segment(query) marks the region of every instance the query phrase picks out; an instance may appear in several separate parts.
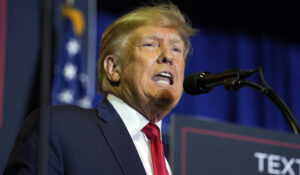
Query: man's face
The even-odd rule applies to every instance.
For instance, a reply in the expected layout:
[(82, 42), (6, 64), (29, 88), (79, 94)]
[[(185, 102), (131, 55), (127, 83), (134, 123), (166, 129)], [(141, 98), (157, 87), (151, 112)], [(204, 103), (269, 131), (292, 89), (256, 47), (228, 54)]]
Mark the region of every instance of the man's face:
[(183, 90), (184, 71), (185, 63), (184, 49), (185, 49), (183, 41), (176, 30), (172, 28), (163, 27), (148, 25), (135, 29), (127, 42), (122, 55), (120, 56), (122, 61), (120, 87), (123, 100), (140, 112), (151, 121), (156, 121), (160, 120), (177, 105), (181, 97)]

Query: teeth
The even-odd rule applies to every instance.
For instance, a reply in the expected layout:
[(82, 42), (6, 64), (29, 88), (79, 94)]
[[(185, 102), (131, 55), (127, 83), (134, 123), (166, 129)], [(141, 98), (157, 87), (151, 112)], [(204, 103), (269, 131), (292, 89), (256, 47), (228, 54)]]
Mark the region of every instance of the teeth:
[(169, 73), (163, 72), (159, 74), (159, 75), (167, 77), (170, 77), (171, 79), (171, 74)]
[(169, 85), (169, 82), (167, 81), (159, 80), (156, 82), (163, 84)]

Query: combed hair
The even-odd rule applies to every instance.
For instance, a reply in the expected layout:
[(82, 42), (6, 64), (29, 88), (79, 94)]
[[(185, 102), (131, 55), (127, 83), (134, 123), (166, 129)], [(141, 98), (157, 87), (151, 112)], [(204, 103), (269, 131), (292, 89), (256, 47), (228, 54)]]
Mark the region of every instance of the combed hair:
[(185, 46), (184, 56), (186, 56), (189, 51), (190, 47), (190, 36), (196, 33), (198, 31), (192, 28), (189, 22), (185, 16), (181, 12), (175, 4), (169, 3), (164, 3), (151, 6), (140, 7), (122, 16), (112, 23), (103, 33), (100, 45), (100, 53), (98, 63), (98, 91), (106, 95), (108, 92), (109, 81), (107, 79), (105, 71), (103, 67), (104, 58), (108, 55), (112, 54), (119, 57), (121, 53), (123, 48), (127, 41), (132, 31), (137, 28), (143, 26), (148, 25), (152, 25), (166, 27), (170, 27), (176, 29), (184, 42)]

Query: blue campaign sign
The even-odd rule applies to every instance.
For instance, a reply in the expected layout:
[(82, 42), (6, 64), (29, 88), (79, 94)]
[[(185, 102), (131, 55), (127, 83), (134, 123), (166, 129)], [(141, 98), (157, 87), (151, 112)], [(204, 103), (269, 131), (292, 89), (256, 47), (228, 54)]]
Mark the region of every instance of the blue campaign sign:
[(269, 130), (249, 127), (212, 120), (205, 120), (198, 117), (197, 118), (178, 116), (173, 116), (171, 120), (171, 127), (172, 127), (170, 139), (171, 146), (170, 151), (171, 165), (174, 175), (197, 175), (201, 174), (218, 175), (222, 174), (231, 175), (280, 175), (284, 174), (289, 175), (296, 175), (300, 174), (300, 137), (292, 134)]

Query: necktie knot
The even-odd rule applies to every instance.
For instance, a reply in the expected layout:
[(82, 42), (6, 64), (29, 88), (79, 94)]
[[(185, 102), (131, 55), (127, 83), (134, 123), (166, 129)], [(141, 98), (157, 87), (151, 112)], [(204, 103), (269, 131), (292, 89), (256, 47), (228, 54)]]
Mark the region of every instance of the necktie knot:
[(157, 125), (151, 122), (147, 124), (142, 130), (149, 139), (151, 140), (155, 138), (160, 138), (160, 131)]

